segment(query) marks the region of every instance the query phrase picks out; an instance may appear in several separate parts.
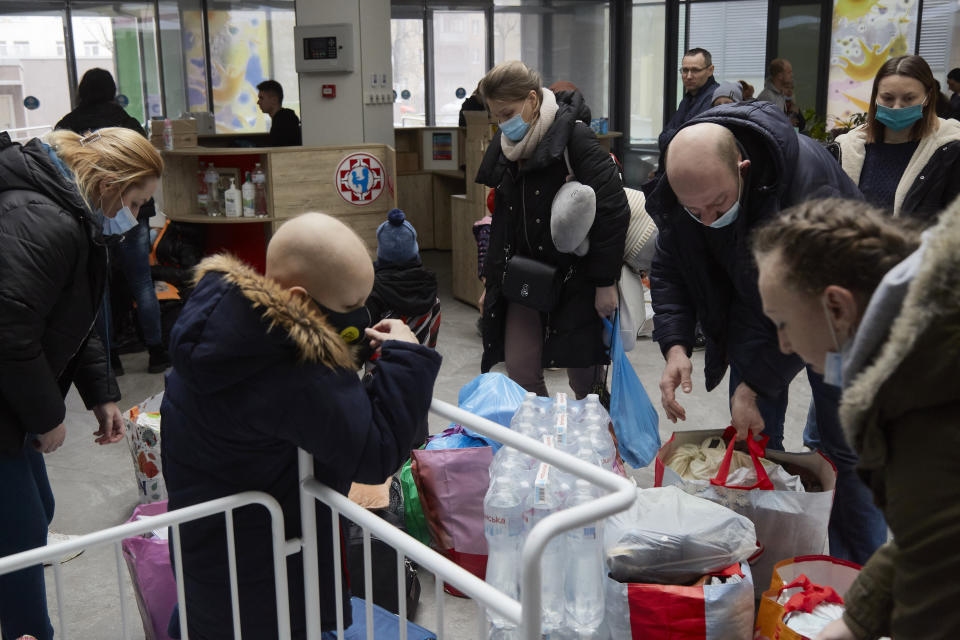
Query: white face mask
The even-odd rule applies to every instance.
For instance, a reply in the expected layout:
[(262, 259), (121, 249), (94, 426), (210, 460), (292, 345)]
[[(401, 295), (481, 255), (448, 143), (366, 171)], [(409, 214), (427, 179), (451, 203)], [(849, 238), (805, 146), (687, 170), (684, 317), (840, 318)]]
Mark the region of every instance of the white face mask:
[(825, 300), (821, 299), (821, 303), (824, 310), (828, 328), (835, 345), (837, 351), (828, 351), (825, 358), (823, 379), (825, 383), (843, 389), (843, 371), (844, 357), (849, 351), (853, 341), (848, 340), (841, 346), (836, 335)]
[(121, 194), (121, 209), (111, 219), (101, 212), (103, 216), (102, 231), (104, 235), (123, 235), (138, 224), (137, 218), (132, 213), (129, 207), (123, 204)]

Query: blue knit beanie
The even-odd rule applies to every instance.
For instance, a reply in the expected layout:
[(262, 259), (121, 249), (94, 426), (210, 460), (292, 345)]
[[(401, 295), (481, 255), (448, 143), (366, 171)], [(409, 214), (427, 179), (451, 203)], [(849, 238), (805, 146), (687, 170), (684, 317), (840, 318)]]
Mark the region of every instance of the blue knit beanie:
[(412, 261), (419, 257), (419, 250), (416, 231), (412, 225), (406, 221), (404, 212), (400, 209), (395, 208), (388, 212), (387, 220), (377, 228), (377, 239), (378, 243), (377, 256), (379, 261), (401, 263)]

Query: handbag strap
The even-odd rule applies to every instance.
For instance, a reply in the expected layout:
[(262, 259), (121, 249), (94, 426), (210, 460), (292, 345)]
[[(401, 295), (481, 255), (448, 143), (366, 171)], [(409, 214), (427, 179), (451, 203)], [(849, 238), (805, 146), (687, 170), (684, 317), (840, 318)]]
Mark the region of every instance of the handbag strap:
[(568, 147), (564, 147), (563, 155), (568, 172), (568, 179), (576, 179), (576, 176), (571, 164), (569, 157)]

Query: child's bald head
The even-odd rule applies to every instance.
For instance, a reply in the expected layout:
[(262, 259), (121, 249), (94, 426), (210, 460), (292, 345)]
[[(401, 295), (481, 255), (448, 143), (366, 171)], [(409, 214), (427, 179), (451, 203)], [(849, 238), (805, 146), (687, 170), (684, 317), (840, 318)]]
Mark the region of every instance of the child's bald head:
[(334, 217), (319, 213), (307, 213), (285, 222), (274, 234), (267, 247), (266, 275), (288, 289), (299, 288), (332, 311), (345, 312), (363, 305), (372, 288), (374, 275), (372, 262), (364, 244), (357, 234)]

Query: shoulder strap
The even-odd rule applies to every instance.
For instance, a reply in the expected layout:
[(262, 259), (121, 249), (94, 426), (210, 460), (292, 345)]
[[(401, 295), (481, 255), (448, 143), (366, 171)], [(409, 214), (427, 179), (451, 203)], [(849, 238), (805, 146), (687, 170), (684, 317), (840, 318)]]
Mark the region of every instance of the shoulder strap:
[(565, 146), (563, 154), (567, 169), (568, 169), (568, 176), (576, 180), (576, 176), (570, 162), (568, 148)]

